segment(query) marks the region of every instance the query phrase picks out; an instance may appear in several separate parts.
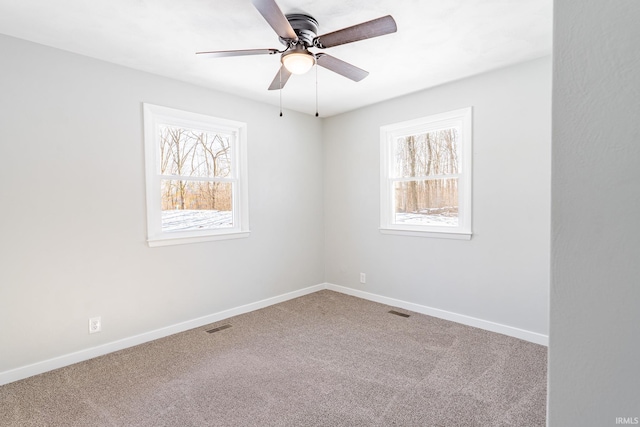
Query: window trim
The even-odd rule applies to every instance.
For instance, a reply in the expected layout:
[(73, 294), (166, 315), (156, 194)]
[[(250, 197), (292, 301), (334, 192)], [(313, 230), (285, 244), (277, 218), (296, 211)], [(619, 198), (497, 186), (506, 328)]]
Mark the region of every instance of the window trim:
[[(388, 125), (380, 126), (380, 232), (384, 234), (392, 234), (408, 236), (470, 240), (472, 235), (472, 106)], [(394, 140), (400, 137), (433, 131), (454, 126), (459, 126), (461, 143), (459, 152), (462, 172), (458, 174), (459, 222), (458, 227), (434, 226), (411, 224), (393, 224), (393, 193), (392, 186), (395, 181), (391, 176), (391, 167), (392, 149)]]
[[(247, 153), (247, 127), (246, 123), (150, 104), (143, 102), (145, 159), (146, 196), (147, 212), (147, 242), (150, 247), (194, 243), (210, 241), (242, 238), (249, 237)], [(233, 167), (237, 171), (233, 179), (234, 183), (232, 197), (233, 227), (227, 228), (173, 232), (162, 232), (161, 219), (160, 183), (162, 176), (158, 171), (159, 157), (159, 125), (176, 126), (214, 132), (224, 131), (233, 135), (232, 154)]]

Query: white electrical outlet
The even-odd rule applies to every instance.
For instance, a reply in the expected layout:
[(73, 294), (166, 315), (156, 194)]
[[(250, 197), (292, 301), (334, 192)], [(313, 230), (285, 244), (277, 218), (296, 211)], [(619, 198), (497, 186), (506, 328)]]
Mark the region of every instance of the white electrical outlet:
[(360, 273), (360, 283), (365, 284), (366, 282), (366, 274), (364, 273)]
[(89, 333), (91, 334), (96, 333), (101, 331), (101, 317), (97, 316), (99, 317), (94, 317), (89, 319)]

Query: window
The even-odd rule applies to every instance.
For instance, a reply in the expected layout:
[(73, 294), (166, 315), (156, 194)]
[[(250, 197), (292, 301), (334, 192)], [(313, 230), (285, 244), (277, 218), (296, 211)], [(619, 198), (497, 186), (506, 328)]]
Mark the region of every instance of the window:
[(248, 236), (248, 206), (246, 158), (246, 124), (144, 103), (148, 242), (150, 246), (157, 246), (244, 237)]
[(419, 236), (470, 239), (471, 235), (471, 205), (472, 109), (471, 107), (381, 127), (381, 232)]

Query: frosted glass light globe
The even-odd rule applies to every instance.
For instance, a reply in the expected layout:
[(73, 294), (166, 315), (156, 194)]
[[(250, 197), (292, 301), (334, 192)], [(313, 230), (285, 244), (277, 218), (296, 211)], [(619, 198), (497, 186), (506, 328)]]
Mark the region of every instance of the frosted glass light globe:
[(315, 58), (311, 53), (304, 51), (298, 52), (294, 51), (294, 52), (287, 53), (282, 56), (282, 62), (286, 69), (293, 74), (303, 74), (307, 72), (312, 68), (315, 63)]

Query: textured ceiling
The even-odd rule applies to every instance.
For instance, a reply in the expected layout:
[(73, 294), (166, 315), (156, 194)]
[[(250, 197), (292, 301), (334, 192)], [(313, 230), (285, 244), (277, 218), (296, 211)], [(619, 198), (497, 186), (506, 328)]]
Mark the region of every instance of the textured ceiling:
[[(551, 54), (552, 34), (552, 0), (380, 0), (373, 2), (362, 0), (276, 0), (284, 13), (303, 13), (313, 16), (319, 23), (320, 35), (389, 14), (397, 21), (398, 33), (327, 49), (326, 52), (370, 72), (368, 77), (357, 83), (322, 68), (317, 71), (320, 116), (329, 116), (476, 74)], [(279, 91), (266, 91), (279, 67), (279, 55), (234, 57), (213, 59), (196, 56), (195, 51), (266, 48), (283, 48), (276, 35), (249, 0), (0, 0), (0, 33), (249, 98), (276, 105), (281, 101)], [(282, 92), (283, 107), (311, 114), (315, 114), (316, 72), (312, 71), (302, 76), (293, 75)]]

